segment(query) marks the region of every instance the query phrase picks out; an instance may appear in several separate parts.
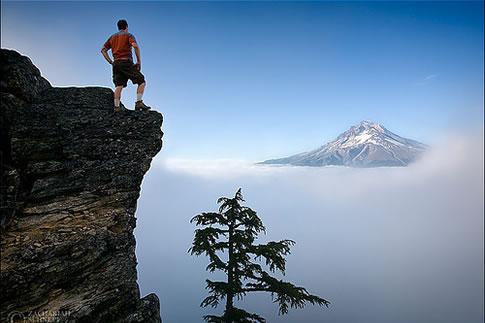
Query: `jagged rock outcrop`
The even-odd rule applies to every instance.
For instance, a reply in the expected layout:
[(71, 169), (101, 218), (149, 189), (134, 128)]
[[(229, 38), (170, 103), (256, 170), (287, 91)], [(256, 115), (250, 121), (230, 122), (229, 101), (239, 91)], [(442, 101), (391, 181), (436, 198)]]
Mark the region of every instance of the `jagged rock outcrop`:
[(61, 322), (160, 322), (159, 303), (157, 295), (151, 294), (141, 299), (137, 280), (134, 229), (136, 222), (134, 215), (143, 177), (162, 144), (162, 115), (156, 112), (112, 111), (113, 92), (109, 89), (97, 87), (79, 88), (53, 88), (28, 58), (14, 51), (2, 49), (1, 109), (0, 120), (2, 180), (1, 190), (1, 322), (31, 320), (35, 316)]

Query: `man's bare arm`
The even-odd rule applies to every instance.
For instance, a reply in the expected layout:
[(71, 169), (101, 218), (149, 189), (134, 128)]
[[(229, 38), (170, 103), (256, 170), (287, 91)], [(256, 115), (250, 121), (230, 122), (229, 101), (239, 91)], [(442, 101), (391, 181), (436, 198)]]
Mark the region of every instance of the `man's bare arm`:
[(108, 53), (106, 48), (103, 47), (101, 50), (101, 52), (104, 57), (108, 63), (112, 65), (113, 63), (113, 62)]
[(137, 61), (136, 65), (137, 65), (139, 70), (141, 70), (141, 58), (139, 46), (138, 47), (137, 43), (133, 43), (132, 45), (135, 51), (135, 53)]

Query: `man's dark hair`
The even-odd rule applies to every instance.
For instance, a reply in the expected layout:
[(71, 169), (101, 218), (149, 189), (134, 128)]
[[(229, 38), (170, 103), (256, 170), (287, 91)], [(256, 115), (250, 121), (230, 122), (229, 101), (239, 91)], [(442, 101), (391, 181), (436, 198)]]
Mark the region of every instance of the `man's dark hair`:
[(118, 30), (123, 30), (127, 28), (128, 26), (128, 24), (126, 20), (122, 19), (117, 22)]

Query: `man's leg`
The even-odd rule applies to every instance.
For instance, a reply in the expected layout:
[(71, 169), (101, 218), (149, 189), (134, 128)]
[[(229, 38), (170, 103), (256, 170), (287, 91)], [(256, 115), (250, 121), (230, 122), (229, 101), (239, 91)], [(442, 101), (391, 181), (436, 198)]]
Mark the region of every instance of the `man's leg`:
[(143, 96), (145, 88), (146, 82), (142, 82), (144, 83), (138, 84), (137, 91), (136, 95), (137, 97), (136, 101), (142, 101)]
[(142, 82), (144, 83), (139, 84), (137, 88), (137, 97), (135, 105), (135, 110), (140, 110), (144, 111), (152, 109), (150, 107), (144, 104), (143, 99), (142, 101), (144, 91), (146, 84), (146, 82)]
[(123, 87), (124, 86), (117, 86), (115, 87), (114, 96), (114, 104), (115, 108), (120, 108), (121, 94)]

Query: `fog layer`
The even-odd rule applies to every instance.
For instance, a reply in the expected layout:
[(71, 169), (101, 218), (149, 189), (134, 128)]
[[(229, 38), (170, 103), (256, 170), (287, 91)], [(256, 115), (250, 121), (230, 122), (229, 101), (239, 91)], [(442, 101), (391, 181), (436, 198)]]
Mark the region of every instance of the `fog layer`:
[(187, 252), (192, 240), (194, 228), (188, 220), (200, 211), (216, 211), (216, 199), (221, 196), (231, 196), (241, 186), (248, 206), (256, 210), (266, 226), (268, 233), (261, 240), (290, 238), (297, 242), (287, 262), (287, 279), (331, 301), (330, 309), (309, 307), (302, 310), (291, 310), (288, 316), (279, 316), (269, 294), (250, 295), (240, 305), (250, 312), (260, 313), (270, 322), (483, 322), (484, 315), (483, 304), (483, 139), (479, 136), (453, 136), (434, 146), (420, 161), (406, 168), (386, 168), (360, 169), (336, 167), (317, 168), (256, 166), (240, 161), (202, 161), (164, 160), (162, 151), (145, 180), (137, 212), (138, 222), (136, 231), (139, 280), (143, 294), (156, 291), (161, 300), (162, 320), (168, 323), (183, 323), (202, 322), (202, 314), (221, 313), (222, 308), (198, 308), (205, 294), (205, 279), (212, 276), (204, 271), (208, 259), (189, 256)]

